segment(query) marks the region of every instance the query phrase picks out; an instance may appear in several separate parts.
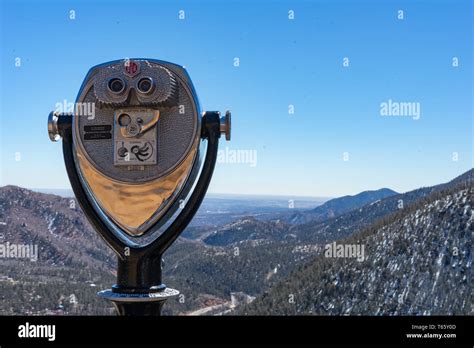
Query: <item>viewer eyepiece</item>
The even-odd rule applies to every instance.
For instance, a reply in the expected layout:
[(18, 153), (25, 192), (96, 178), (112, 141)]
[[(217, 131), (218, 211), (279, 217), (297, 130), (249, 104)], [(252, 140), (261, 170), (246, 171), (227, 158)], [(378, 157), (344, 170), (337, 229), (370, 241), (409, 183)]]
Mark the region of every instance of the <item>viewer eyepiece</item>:
[(109, 90), (113, 93), (117, 94), (121, 93), (124, 89), (125, 88), (125, 84), (123, 80), (119, 78), (113, 78), (109, 80), (108, 85)]
[(152, 78), (146, 77), (139, 80), (137, 85), (138, 91), (144, 94), (148, 94), (152, 92), (154, 86)]

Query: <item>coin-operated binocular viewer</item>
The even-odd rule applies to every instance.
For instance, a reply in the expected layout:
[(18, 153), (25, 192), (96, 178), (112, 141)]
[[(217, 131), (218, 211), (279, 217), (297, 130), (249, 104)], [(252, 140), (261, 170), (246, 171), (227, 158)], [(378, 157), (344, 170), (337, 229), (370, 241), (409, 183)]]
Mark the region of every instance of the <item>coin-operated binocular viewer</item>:
[(97, 295), (112, 301), (120, 315), (159, 315), (164, 302), (170, 297), (177, 295), (179, 291), (166, 287), (162, 282), (162, 255), (189, 223), (203, 200), (213, 173), (217, 156), (219, 139), (222, 133), (230, 141), (231, 117), (229, 110), (222, 118), (219, 112), (201, 112), (195, 90), (189, 76), (182, 66), (154, 59), (134, 59), (109, 62), (93, 67), (86, 76), (78, 95), (73, 114), (53, 112), (48, 117), (48, 132), (52, 141), (63, 140), (63, 151), (66, 168), (75, 196), (93, 227), (118, 256), (117, 283), (108, 290), (101, 291)]

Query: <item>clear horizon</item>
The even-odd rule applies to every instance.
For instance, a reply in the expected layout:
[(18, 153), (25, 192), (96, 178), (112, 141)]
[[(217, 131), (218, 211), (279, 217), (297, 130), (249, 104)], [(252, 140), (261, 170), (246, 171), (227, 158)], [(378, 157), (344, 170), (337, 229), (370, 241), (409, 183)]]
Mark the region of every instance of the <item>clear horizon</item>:
[(179, 3), (143, 1), (130, 2), (46, 1), (39, 3), (31, 0), (5, 1), (1, 2), (0, 155), (0, 186), (15, 185), (28, 188), (69, 189), (69, 181), (64, 167), (61, 144), (49, 142), (46, 126), (47, 115), (59, 102), (73, 102), (87, 71), (96, 64), (128, 57), (147, 57), (165, 60), (186, 66), (199, 96), (202, 110), (231, 110), (233, 115), (233, 137), (230, 143), (220, 142), (222, 151), (209, 189), (210, 193), (295, 197), (338, 197), (386, 187), (401, 193), (450, 181), (473, 167), (472, 1), (365, 1), (263, 2), (237, 1), (229, 3), (183, 1)]
[[(302, 199), (313, 200), (317, 201), (324, 200), (326, 201), (331, 199), (338, 198), (345, 196), (351, 196), (356, 195), (363, 192), (372, 191), (376, 191), (384, 189), (389, 189), (396, 192), (398, 194), (403, 194), (412, 190), (402, 192), (394, 190), (389, 187), (379, 187), (381, 188), (363, 190), (354, 194), (349, 195), (331, 196), (310, 196), (282, 195), (262, 194), (244, 193), (236, 193), (214, 192), (208, 192), (206, 196), (208, 198), (216, 198), (212, 196), (221, 196), (253, 197), (260, 198), (291, 199), (291, 198), (298, 199)], [(58, 188), (36, 187), (25, 187), (19, 186), (33, 191), (47, 193), (47, 191), (69, 191), (73, 194), (72, 187), (66, 188)], [(470, 170), (474, 168), (472, 168), (467, 171), (460, 174), (445, 182), (441, 182), (437, 184), (443, 184), (448, 182), (464, 174)], [(414, 190), (424, 187), (428, 187), (428, 185), (424, 185), (413, 189)], [(1, 187), (9, 185), (2, 185)]]

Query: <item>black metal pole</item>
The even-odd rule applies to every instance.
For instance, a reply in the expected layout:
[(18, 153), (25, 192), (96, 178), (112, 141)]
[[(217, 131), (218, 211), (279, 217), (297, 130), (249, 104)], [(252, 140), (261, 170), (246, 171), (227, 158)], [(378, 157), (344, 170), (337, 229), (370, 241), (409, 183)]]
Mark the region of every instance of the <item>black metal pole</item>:
[(134, 302), (117, 301), (111, 300), (113, 303), (118, 315), (123, 316), (161, 316), (161, 312), (166, 299), (165, 300), (159, 301)]
[(117, 279), (117, 283), (109, 290), (102, 291), (98, 293), (99, 296), (111, 301), (116, 309), (118, 315), (125, 316), (159, 316), (166, 300), (179, 294), (177, 290), (168, 288), (162, 282), (162, 276), (161, 255), (157, 256), (144, 255), (135, 249), (127, 258), (118, 258)]

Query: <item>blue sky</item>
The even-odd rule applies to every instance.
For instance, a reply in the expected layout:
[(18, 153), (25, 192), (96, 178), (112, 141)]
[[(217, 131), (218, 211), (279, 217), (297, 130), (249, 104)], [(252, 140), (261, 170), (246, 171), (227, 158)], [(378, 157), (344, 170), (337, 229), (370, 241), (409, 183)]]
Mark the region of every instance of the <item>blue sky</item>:
[[(210, 188), (210, 192), (266, 194), (297, 196), (338, 196), (386, 186), (401, 192), (450, 180), (473, 166), (472, 33), (472, 1), (232, 1), (228, 2), (206, 1), (3, 1), (1, 5), (1, 170), (0, 183), (39, 188), (68, 188), (69, 184), (63, 163), (61, 145), (49, 141), (46, 129), (47, 116), (57, 102), (74, 100), (84, 77), (90, 67), (103, 62), (128, 57), (147, 57), (161, 59), (185, 65), (195, 85), (203, 109), (224, 111), (231, 108), (233, 115), (233, 137), (231, 143), (221, 142), (222, 149), (256, 151), (257, 161), (255, 167), (245, 163), (219, 163)], [(419, 103), (421, 114), (418, 120), (408, 117), (384, 117), (380, 115), (380, 104), (389, 101)], [(453, 68), (453, 57), (458, 57), (459, 65)], [(179, 10), (184, 10), (185, 19), (179, 19)], [(343, 67), (344, 57), (349, 58), (349, 66)], [(240, 67), (233, 66), (236, 56), (240, 61)], [(294, 10), (294, 19), (287, 18), (290, 10)], [(75, 19), (70, 19), (70, 10), (75, 10)], [(294, 114), (289, 114), (289, 105), (294, 105)], [(16, 58), (21, 58), (21, 66), (15, 66)], [(453, 161), (453, 152), (458, 154), (458, 161)], [(405, 19), (398, 19), (400, 9)], [(344, 162), (345, 151), (350, 159)]]

